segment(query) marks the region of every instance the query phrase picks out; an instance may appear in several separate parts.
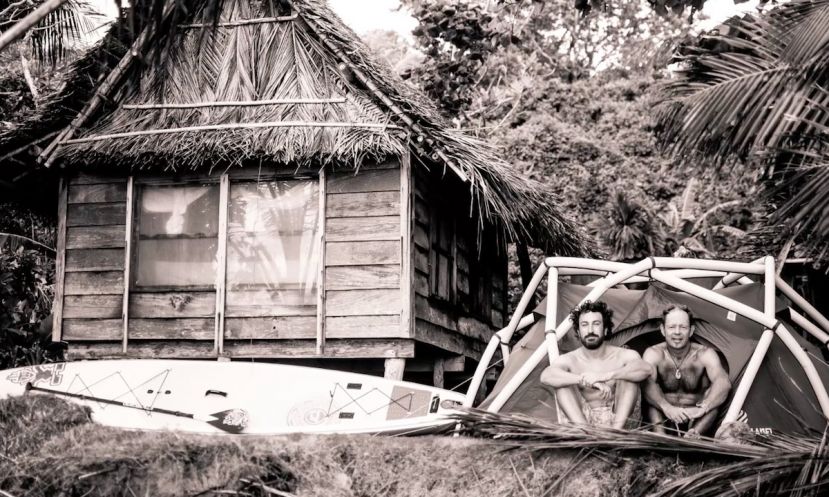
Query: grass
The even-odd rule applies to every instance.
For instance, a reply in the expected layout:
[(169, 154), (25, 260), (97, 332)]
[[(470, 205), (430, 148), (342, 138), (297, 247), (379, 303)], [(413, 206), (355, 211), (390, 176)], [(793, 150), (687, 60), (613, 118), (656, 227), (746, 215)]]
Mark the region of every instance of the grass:
[(501, 496), (634, 496), (650, 494), (681, 478), (722, 464), (706, 459), (639, 453), (629, 456), (603, 452), (595, 448), (551, 449), (514, 448), (496, 440), (465, 437), (434, 436), (409, 438), (360, 436), (289, 436), (271, 437), (215, 436), (119, 430), (92, 424), (85, 409), (45, 395), (0, 400), (0, 493), (3, 497), (42, 496), (254, 496), (387, 497), (460, 496), (464, 497)]

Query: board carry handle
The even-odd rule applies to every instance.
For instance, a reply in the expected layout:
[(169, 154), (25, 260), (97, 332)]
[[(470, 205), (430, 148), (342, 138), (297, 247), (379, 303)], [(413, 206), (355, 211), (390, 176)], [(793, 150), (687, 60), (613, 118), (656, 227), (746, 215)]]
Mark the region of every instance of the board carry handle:
[(241, 409), (230, 409), (221, 411), (205, 416), (200, 416), (195, 414), (155, 407), (148, 407), (115, 400), (76, 393), (67, 392), (35, 386), (31, 382), (27, 382), (25, 386), (26, 392), (35, 391), (84, 400), (91, 401), (151, 412), (192, 419), (205, 422), (210, 425), (229, 433), (236, 434), (241, 433), (247, 426), (249, 418), (247, 412)]
[(213, 395), (217, 395), (222, 397), (226, 397), (228, 396), (227, 392), (216, 390), (215, 390), (210, 389), (205, 391), (205, 396)]

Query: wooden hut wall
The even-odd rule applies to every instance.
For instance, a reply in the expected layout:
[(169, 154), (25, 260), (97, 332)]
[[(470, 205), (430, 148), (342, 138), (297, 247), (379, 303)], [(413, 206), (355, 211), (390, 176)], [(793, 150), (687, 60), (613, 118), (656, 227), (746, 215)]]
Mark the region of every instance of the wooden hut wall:
[(415, 320), (415, 336), (417, 340), (432, 344), (444, 350), (477, 359), (493, 332), (504, 325), (506, 311), (506, 278), (507, 262), (504, 249), (499, 249), (492, 231), (488, 230), (478, 240), (476, 220), (469, 216), (469, 201), (460, 190), (453, 191), (444, 181), (418, 168), (414, 172), (413, 200), (414, 208), (413, 241)]
[[(127, 343), (127, 355), (142, 357), (214, 357), (220, 354), (231, 357), (356, 357), (401, 358), (414, 356), (414, 345), (404, 315), (410, 300), (400, 291), (403, 260), (401, 239), (408, 231), (400, 222), (409, 208), (406, 194), (401, 194), (401, 176), (407, 175), (397, 160), (379, 164), (368, 164), (356, 173), (352, 168), (327, 173), (320, 189), (324, 211), (324, 265), (320, 267), (321, 296), (314, 307), (283, 305), (262, 292), (225, 292), (224, 313), (218, 313), (215, 290), (141, 291), (132, 288), (128, 295), (128, 335), (125, 341), (122, 314), (125, 289), (124, 268), (129, 259), (125, 250), (127, 215), (127, 179), (80, 174), (69, 179), (66, 195), (64, 295), (57, 295), (62, 315), (57, 318), (58, 336), (70, 343), (69, 358), (82, 358), (123, 355), (123, 342)], [(230, 172), (230, 185), (252, 179), (242, 170)], [(216, 343), (216, 315), (224, 317), (222, 340)], [(146, 177), (135, 181), (144, 185)], [(170, 179), (150, 180), (170, 183)]]

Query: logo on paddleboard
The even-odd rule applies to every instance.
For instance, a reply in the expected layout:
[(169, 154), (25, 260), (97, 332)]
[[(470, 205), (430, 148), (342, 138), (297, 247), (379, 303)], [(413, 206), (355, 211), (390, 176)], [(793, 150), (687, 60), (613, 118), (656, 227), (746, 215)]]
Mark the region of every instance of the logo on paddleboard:
[(30, 383), (34, 385), (45, 383), (52, 385), (59, 385), (63, 379), (63, 374), (65, 367), (65, 363), (58, 363), (54, 364), (40, 365), (17, 369), (8, 374), (6, 378), (10, 383), (23, 384)]
[(227, 426), (240, 427), (238, 428), (245, 429), (248, 425), (249, 421), (249, 417), (246, 411), (239, 409), (233, 409), (226, 413), (222, 421), (223, 424)]
[(319, 403), (314, 401), (307, 401), (294, 406), (287, 414), (287, 424), (290, 426), (311, 426), (323, 424), (328, 417), (328, 412), (323, 408), (319, 407)]

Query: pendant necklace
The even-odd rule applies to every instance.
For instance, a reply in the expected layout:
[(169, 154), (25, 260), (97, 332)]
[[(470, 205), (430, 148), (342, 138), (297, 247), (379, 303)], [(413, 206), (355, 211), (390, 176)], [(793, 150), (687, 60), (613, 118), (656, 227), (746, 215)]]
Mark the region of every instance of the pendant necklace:
[(689, 349), (688, 351), (679, 363), (677, 363), (672, 354), (669, 351), (668, 354), (675, 366), (675, 373), (674, 375), (677, 380), (681, 380), (682, 376), (680, 369), (682, 365), (687, 358), (690, 354), (691, 350)]

